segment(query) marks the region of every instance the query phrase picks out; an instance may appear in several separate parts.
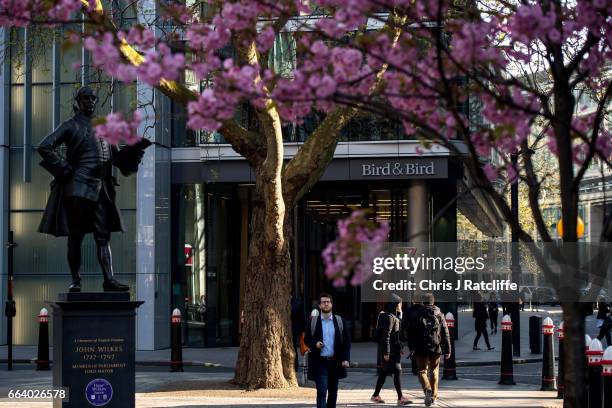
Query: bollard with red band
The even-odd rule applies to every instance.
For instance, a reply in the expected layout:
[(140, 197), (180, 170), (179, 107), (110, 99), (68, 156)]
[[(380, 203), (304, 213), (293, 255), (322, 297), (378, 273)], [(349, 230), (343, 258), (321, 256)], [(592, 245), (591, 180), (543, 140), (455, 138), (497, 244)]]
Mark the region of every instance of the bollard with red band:
[(49, 355), (49, 331), (48, 327), (49, 321), (49, 314), (46, 308), (42, 308), (39, 313), (38, 317), (39, 325), (39, 331), (38, 348), (36, 364), (36, 371), (45, 371), (50, 370)]
[(443, 379), (448, 380), (457, 380), (456, 371), (455, 348), (454, 340), (455, 326), (455, 320), (453, 314), (449, 312), (445, 315), (445, 319), (448, 327), (451, 346), (450, 355), (448, 359), (444, 357), (444, 362)]
[(551, 318), (547, 316), (542, 323), (543, 345), (543, 359), (541, 385), (541, 391), (556, 391), (555, 382), (554, 348), (553, 340), (554, 326)]
[(590, 344), (592, 340), (592, 338), (587, 334), (585, 334), (585, 354), (587, 350), (588, 351)]
[(170, 372), (183, 372), (182, 344), (181, 327), (181, 313), (179, 309), (175, 308), (172, 313), (171, 320), (171, 353)]
[(588, 362), (588, 408), (602, 408), (602, 366), (603, 348), (601, 342), (596, 338), (592, 340), (586, 353)]
[(602, 371), (603, 393), (603, 399), (602, 408), (612, 408), (612, 346), (608, 346), (604, 352), (603, 357), (601, 361)]
[[(586, 375), (585, 380), (585, 389), (583, 405), (585, 407), (589, 406), (588, 405), (588, 397), (589, 389), (588, 374), (589, 370), (588, 363), (588, 358), (589, 357), (585, 358), (585, 371), (584, 371)], [(585, 339), (585, 355), (586, 355), (589, 349), (590, 344), (592, 340), (590, 336), (586, 333), (584, 337)]]
[(509, 315), (505, 315), (502, 320), (501, 324), (502, 330), (502, 341), (501, 364), (501, 371), (499, 384), (504, 385), (515, 385), (513, 377), (513, 360), (512, 337), (512, 322)]
[(558, 391), (557, 398), (563, 399), (564, 395), (564, 335), (563, 322), (561, 322), (557, 330), (558, 338), (558, 364), (557, 387)]

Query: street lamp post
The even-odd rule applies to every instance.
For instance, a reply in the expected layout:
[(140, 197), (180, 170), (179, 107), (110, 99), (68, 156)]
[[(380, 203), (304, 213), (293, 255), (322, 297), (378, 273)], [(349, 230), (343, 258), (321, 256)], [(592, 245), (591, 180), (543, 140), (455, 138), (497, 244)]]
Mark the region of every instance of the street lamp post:
[(16, 245), (13, 241), (13, 231), (8, 231), (8, 241), (6, 245), (7, 251), (8, 270), (7, 291), (7, 298), (5, 306), (5, 314), (7, 318), (7, 367), (8, 371), (12, 371), (13, 355), (13, 319), (16, 314), (15, 302), (13, 298), (13, 249)]
[[(520, 264), (518, 242), (518, 232), (512, 227), (511, 234), (511, 266), (512, 282), (516, 283), (520, 286), (521, 269)], [(513, 352), (514, 356), (520, 356), (520, 315), (518, 299), (513, 300), (511, 310), (511, 320), (513, 324), (512, 336)], [(518, 176), (515, 181), (512, 182), (510, 191), (511, 195), (511, 205), (512, 217), (518, 224), (519, 220), (518, 189)], [(518, 160), (518, 152), (511, 154), (511, 163), (514, 169), (516, 169)]]

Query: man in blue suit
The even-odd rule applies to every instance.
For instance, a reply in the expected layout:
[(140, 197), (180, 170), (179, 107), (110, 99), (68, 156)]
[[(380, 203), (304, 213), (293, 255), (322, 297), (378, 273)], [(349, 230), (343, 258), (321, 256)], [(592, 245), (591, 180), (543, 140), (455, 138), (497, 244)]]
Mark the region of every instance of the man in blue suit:
[(336, 408), (338, 385), (339, 379), (346, 378), (350, 359), (350, 336), (343, 318), (332, 314), (332, 296), (323, 292), (319, 297), (319, 307), (321, 312), (318, 316), (312, 317), (306, 330), (305, 341), (311, 351), (308, 358), (309, 369), (308, 378), (316, 382), (317, 390), (317, 408)]

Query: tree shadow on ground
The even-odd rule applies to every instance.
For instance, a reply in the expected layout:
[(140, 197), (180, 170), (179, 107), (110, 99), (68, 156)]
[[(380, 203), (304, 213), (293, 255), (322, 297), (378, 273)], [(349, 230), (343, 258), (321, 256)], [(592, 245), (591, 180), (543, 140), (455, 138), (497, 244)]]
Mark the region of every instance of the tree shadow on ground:
[(235, 384), (227, 380), (211, 379), (193, 379), (189, 380), (182, 380), (170, 381), (147, 390), (146, 395), (150, 397), (162, 397), (171, 392), (173, 396), (188, 397), (223, 397), (246, 398), (277, 398), (287, 400), (297, 400), (312, 399), (316, 398), (316, 389), (307, 387), (272, 389), (260, 389), (251, 391), (247, 391)]

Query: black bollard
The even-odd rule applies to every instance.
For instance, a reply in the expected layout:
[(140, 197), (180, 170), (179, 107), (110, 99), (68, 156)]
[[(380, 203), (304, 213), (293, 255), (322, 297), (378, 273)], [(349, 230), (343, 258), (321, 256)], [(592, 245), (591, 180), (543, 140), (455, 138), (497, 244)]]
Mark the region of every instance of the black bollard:
[(529, 319), (529, 341), (531, 354), (542, 354), (542, 337), (541, 333), (542, 319), (540, 316), (531, 316)]
[(612, 408), (612, 346), (608, 346), (603, 355), (602, 362), (602, 370), (603, 392), (603, 399), (602, 408)]
[(36, 364), (36, 371), (45, 371), (50, 370), (49, 357), (49, 332), (48, 328), (49, 316), (48, 312), (46, 308), (42, 308), (38, 316), (39, 324), (39, 329), (38, 350)]
[(456, 370), (455, 347), (454, 341), (455, 323), (454, 315), (450, 312), (446, 314), (445, 319), (448, 327), (451, 346), (451, 354), (448, 359), (444, 358), (444, 362), (443, 379), (448, 380), (457, 380)]
[(587, 354), (588, 362), (588, 382), (589, 386), (588, 397), (588, 408), (602, 408), (602, 374), (601, 363), (603, 355), (603, 348), (601, 342), (596, 338), (591, 341)]
[(564, 395), (564, 335), (563, 322), (561, 322), (557, 330), (558, 336), (558, 357), (559, 355), (558, 363), (558, 367), (557, 386), (558, 392), (557, 399), (563, 399)]
[(505, 315), (502, 320), (501, 324), (502, 328), (502, 338), (501, 367), (500, 380), (498, 384), (505, 385), (515, 385), (513, 377), (513, 361), (512, 338), (512, 323), (509, 315)]
[(183, 372), (182, 342), (181, 329), (181, 314), (180, 310), (176, 308), (172, 313), (171, 322), (171, 353), (170, 372)]
[(541, 391), (556, 391), (555, 382), (554, 348), (553, 341), (554, 325), (551, 317), (546, 317), (542, 325), (542, 333), (544, 338), (543, 345), (543, 359), (542, 372)]

